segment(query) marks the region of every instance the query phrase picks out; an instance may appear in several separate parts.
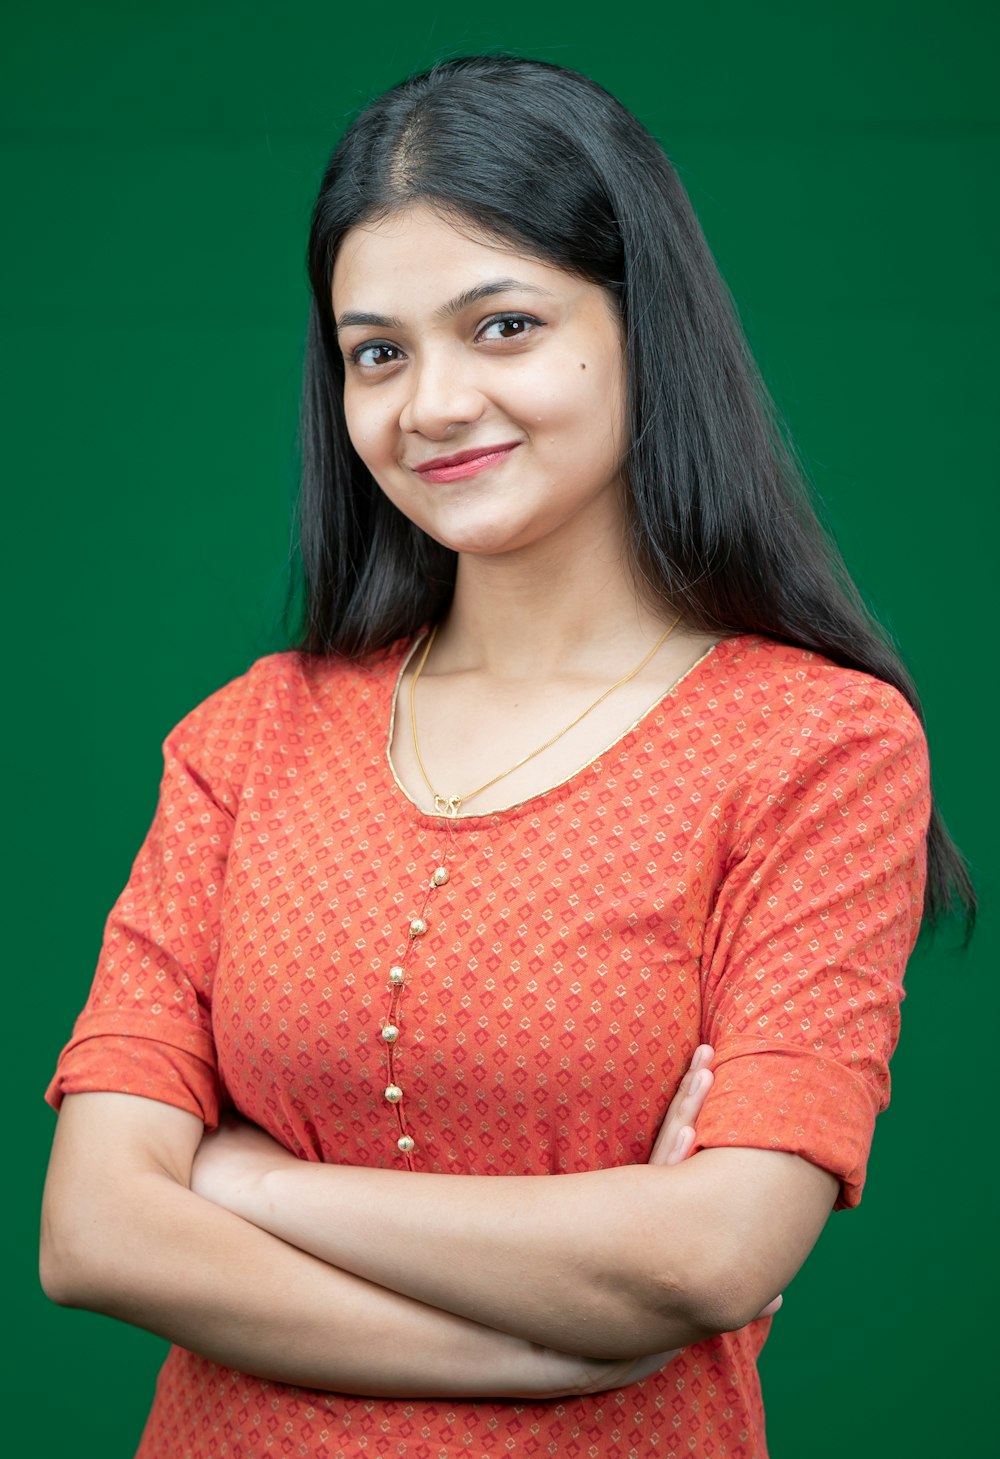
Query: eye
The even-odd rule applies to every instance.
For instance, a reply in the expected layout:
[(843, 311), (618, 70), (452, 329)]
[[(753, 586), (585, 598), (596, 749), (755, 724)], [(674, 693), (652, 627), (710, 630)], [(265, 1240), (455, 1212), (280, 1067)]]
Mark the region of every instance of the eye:
[(541, 322), (529, 315), (511, 313), (497, 316), (485, 322), (481, 327), (476, 337), (487, 342), (511, 340), (524, 337), (536, 327), (542, 327)]
[(395, 363), (403, 357), (401, 350), (396, 346), (384, 341), (369, 341), (352, 349), (349, 356), (351, 363), (359, 368), (368, 370)]

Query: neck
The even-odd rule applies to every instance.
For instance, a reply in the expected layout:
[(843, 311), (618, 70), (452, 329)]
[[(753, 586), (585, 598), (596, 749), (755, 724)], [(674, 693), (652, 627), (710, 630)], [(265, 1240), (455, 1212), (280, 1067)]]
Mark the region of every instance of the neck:
[(434, 653), (438, 672), (459, 669), (477, 669), (499, 679), (518, 680), (551, 679), (560, 673), (591, 672), (596, 662), (606, 661), (609, 669), (620, 668), (624, 656), (638, 657), (659, 637), (675, 615), (657, 612), (642, 601), (627, 565), (624, 552), (605, 542), (596, 552), (572, 553), (560, 542), (559, 549), (546, 553), (541, 543), (529, 554), (510, 553), (492, 557), (460, 556), (453, 604), (437, 635)]

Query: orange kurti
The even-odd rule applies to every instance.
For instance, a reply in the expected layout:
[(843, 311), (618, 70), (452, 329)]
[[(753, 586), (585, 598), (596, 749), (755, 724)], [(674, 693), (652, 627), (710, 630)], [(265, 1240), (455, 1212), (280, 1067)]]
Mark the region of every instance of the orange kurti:
[[(842, 1205), (858, 1202), (876, 1113), (886, 1104), (903, 969), (918, 928), (929, 798), (925, 742), (912, 711), (891, 687), (802, 651), (748, 635), (720, 643), (614, 746), (563, 784), (511, 810), (449, 822), (419, 812), (396, 784), (385, 755), (392, 697), (407, 644), (361, 666), (273, 655), (196, 708), (167, 739), (160, 805), (127, 887), (110, 915), (96, 980), (48, 1095), (110, 1089), (167, 1101), (212, 1123), (228, 1101), (303, 1158), (446, 1173), (556, 1174), (646, 1161), (662, 1115), (699, 1041), (716, 1046), (716, 1081), (698, 1125), (699, 1143), (791, 1150), (840, 1177)], [(768, 1322), (689, 1348), (658, 1375), (620, 1391), (548, 1404), (350, 1397), (264, 1382), (172, 1348), (138, 1454), (145, 1459), (261, 1459), (275, 1455), (423, 1459), (499, 1455), (642, 1459), (653, 1454), (749, 1459), (767, 1454), (756, 1362)], [(388, 1020), (401, 1029), (394, 1045), (379, 1035)]]

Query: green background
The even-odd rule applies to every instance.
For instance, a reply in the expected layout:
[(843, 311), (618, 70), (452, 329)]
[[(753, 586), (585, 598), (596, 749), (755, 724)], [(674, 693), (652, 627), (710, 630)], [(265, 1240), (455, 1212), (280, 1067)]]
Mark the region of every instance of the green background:
[(53, 1119), (40, 1094), (88, 986), (102, 927), (154, 808), (162, 736), (196, 701), (284, 641), (279, 620), (288, 562), (299, 365), (306, 304), (302, 257), (309, 205), (326, 155), (355, 108), (404, 75), (446, 55), (501, 47), (590, 73), (636, 111), (675, 159), (853, 570), (898, 639), (924, 693), (940, 800), (989, 900), (974, 949), (963, 958), (940, 941), (913, 959), (891, 1109), (880, 1121), (862, 1209), (834, 1217), (778, 1318), (762, 1364), (773, 1458), (980, 1453), (990, 1444), (995, 1196), (988, 1060), (995, 1017), (994, 798), (995, 435), (998, 304), (996, 22), (987, 3), (669, 3), (588, 14), (577, 4), (506, 4), (482, 23), (467, 6), (224, 3), (62, 4), (26, 8), (7, 28), (2, 54), (4, 416), (9, 604), (5, 839), (18, 883), (9, 905), (6, 1103), (16, 1129), (4, 1218), (15, 1306), (8, 1305), (4, 1449), (11, 1454), (106, 1459), (132, 1455), (163, 1345), (105, 1319), (48, 1306), (34, 1277), (37, 1207)]

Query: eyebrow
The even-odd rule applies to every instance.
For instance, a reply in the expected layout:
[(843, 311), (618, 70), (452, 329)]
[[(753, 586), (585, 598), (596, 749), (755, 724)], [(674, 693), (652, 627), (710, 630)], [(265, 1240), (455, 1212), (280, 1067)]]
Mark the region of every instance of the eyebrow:
[[(506, 277), (484, 282), (461, 293), (434, 311), (435, 317), (442, 320), (453, 317), (472, 305), (492, 296), (512, 291), (525, 292), (537, 295), (551, 295), (549, 290), (510, 277)], [(336, 320), (338, 331), (353, 326), (399, 329), (404, 327), (402, 321), (393, 316), (386, 316), (364, 311), (345, 311)]]

